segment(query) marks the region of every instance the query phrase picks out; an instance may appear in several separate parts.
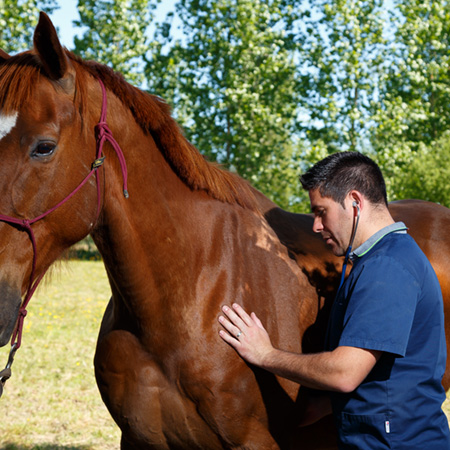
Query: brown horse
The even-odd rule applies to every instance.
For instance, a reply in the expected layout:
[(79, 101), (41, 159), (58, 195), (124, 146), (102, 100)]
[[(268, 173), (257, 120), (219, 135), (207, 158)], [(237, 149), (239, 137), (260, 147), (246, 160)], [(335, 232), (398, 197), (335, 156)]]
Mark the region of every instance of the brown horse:
[[(127, 84), (122, 77), (100, 64), (83, 61), (61, 47), (54, 28), (47, 16), (42, 13), (34, 37), (34, 50), (10, 57), (2, 51), (0, 55), (0, 278), (0, 344), (5, 345), (13, 331), (24, 315), (23, 296), (27, 302), (44, 272), (71, 245), (91, 233), (103, 257), (113, 294), (101, 325), (95, 359), (95, 371), (102, 398), (122, 432), (122, 449), (276, 449), (280, 448), (313, 449), (335, 448), (329, 419), (301, 430), (295, 425), (301, 405), (299, 386), (248, 366), (219, 338), (217, 318), (222, 304), (237, 301), (260, 315), (276, 346), (295, 352), (320, 350), (328, 312), (339, 275), (341, 261), (331, 255), (311, 229), (312, 217), (284, 212), (241, 179), (209, 163), (184, 138), (164, 102)], [(396, 217), (404, 218), (438, 272), (447, 301), (450, 294), (445, 269), (449, 265), (450, 243), (445, 230), (450, 229), (450, 211), (425, 202), (392, 206)]]

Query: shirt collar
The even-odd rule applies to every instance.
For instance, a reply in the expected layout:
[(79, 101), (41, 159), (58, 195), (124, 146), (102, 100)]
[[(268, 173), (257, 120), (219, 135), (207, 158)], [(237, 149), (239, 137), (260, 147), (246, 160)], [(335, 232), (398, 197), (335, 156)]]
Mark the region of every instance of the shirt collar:
[(405, 234), (407, 233), (407, 229), (406, 225), (402, 222), (397, 222), (381, 229), (373, 235), (357, 248), (349, 254), (350, 259), (354, 260), (358, 257), (362, 257), (385, 236), (391, 233), (398, 233)]

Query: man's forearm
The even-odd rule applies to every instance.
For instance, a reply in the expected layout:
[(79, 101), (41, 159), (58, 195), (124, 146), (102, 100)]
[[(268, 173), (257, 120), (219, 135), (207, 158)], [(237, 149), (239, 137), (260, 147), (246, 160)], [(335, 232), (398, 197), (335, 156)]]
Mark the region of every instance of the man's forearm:
[(282, 377), (298, 383), (303, 386), (319, 390), (340, 391), (347, 391), (346, 375), (335, 361), (332, 352), (328, 352), (313, 354), (296, 354), (274, 349), (261, 364), (262, 368)]
[(321, 390), (344, 392), (352, 392), (362, 382), (373, 367), (381, 353), (350, 347), (338, 347), (335, 351), (310, 354), (296, 354), (274, 349), (265, 357), (260, 366), (266, 370), (310, 388)]

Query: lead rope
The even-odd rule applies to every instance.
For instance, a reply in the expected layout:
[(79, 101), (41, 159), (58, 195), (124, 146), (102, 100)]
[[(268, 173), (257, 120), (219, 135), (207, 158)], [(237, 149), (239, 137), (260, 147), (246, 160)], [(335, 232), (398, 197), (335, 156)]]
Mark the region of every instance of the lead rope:
[(110, 142), (119, 160), (123, 179), (123, 191), (125, 199), (129, 197), (127, 185), (127, 170), (126, 161), (122, 151), (119, 145), (114, 138), (106, 123), (107, 107), (106, 89), (102, 81), (98, 79), (102, 92), (102, 103), (101, 114), (99, 122), (95, 127), (96, 135), (96, 160), (92, 163), (90, 172), (76, 188), (66, 197), (53, 207), (44, 213), (31, 220), (14, 218), (0, 214), (0, 221), (19, 226), (27, 232), (31, 240), (33, 251), (33, 256), (32, 265), (29, 283), (25, 297), (19, 310), (17, 322), (11, 341), (11, 348), (6, 366), (0, 373), (0, 398), (3, 392), (3, 387), (5, 383), (11, 376), (11, 368), (15, 354), (21, 345), (24, 320), (27, 314), (27, 306), (47, 270), (45, 270), (34, 280), (36, 267), (37, 255), (37, 246), (34, 234), (31, 225), (42, 219), (57, 209), (73, 197), (88, 181), (93, 174), (96, 174), (97, 197), (97, 203), (96, 222), (100, 214), (101, 202), (101, 193), (99, 177), (97, 175), (97, 171), (103, 164), (105, 157), (103, 154), (103, 146), (106, 141)]

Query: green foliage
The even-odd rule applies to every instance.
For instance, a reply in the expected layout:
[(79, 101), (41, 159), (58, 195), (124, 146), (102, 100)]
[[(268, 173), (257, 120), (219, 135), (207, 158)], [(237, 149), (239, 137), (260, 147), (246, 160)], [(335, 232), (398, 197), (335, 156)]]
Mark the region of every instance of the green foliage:
[(0, 48), (9, 53), (14, 54), (32, 47), (32, 42), (33, 32), (38, 20), (40, 10), (50, 13), (57, 8), (57, 2), (53, 0), (0, 0)]
[[(293, 133), (297, 113), (296, 68), (292, 52), (293, 40), (290, 30), (292, 19), (284, 20), (293, 12), (294, 2), (252, 0), (181, 0), (177, 5), (177, 12), (182, 21), (184, 38), (171, 42), (170, 23), (162, 24), (157, 39), (160, 43), (159, 53), (149, 58), (146, 70), (147, 80), (152, 90), (165, 98), (173, 105), (178, 120), (185, 129), (187, 137), (207, 156), (236, 171), (268, 195), (287, 207), (297, 195), (290, 186), (298, 186), (297, 169), (294, 164), (299, 145)], [(163, 45), (167, 42), (171, 43), (169, 50)]]
[[(450, 52), (450, 6), (448, 0), (438, 0), (431, 2), (424, 2), (417, 0), (398, 0), (391, 16), (391, 21), (393, 32), (393, 43), (390, 48), (390, 63), (385, 75), (384, 83), (380, 87), (380, 106), (378, 112), (374, 117), (375, 125), (371, 141), (376, 152), (377, 158), (389, 180), (388, 189), (391, 198), (402, 198), (406, 196), (426, 199), (433, 198), (442, 203), (442, 197), (436, 193), (436, 189), (440, 190), (445, 198), (445, 185), (435, 186), (433, 195), (429, 190), (435, 183), (435, 175), (443, 170), (440, 165), (445, 158), (437, 154), (445, 149), (440, 139), (450, 128), (450, 83), (449, 74)], [(421, 184), (417, 178), (419, 171), (423, 178)]]
[(431, 146), (419, 145), (415, 152), (407, 169), (399, 172), (392, 187), (392, 191), (395, 193), (392, 199), (418, 198), (438, 203), (450, 208), (450, 185), (448, 181), (450, 178), (450, 131), (448, 131), (435, 143)]
[(373, 112), (373, 103), (383, 72), (384, 52), (386, 41), (383, 31), (383, 0), (352, 1), (334, 0), (319, 0), (310, 6), (310, 17), (305, 19), (301, 43), (303, 63), (302, 72), (302, 82), (299, 88), (303, 93), (302, 104), (306, 117), (302, 126), (313, 153), (323, 153), (324, 147), (329, 154), (341, 150), (360, 150), (367, 146), (367, 140)]
[(438, 140), (450, 127), (450, 84), (449, 73), (450, 51), (450, 9), (448, 0), (425, 2), (417, 0), (398, 0), (392, 4), (379, 0), (369, 1), (330, 0), (315, 2), (310, 18), (304, 29), (302, 96), (308, 117), (303, 126), (308, 142), (307, 150), (302, 158), (305, 165), (332, 152), (349, 149), (363, 151), (378, 161), (386, 177), (389, 198), (421, 198), (444, 202), (446, 188), (437, 184), (438, 174), (442, 175), (444, 156), (439, 154), (445, 150)]
[(378, 119), (380, 132), (376, 139), (380, 142), (393, 138), (407, 142), (414, 149), (419, 143), (430, 144), (440, 137), (450, 126), (449, 106), (450, 102), (450, 82), (449, 78), (450, 48), (450, 6), (447, 0), (438, 0), (431, 2), (425, 2), (418, 0), (402, 0), (398, 5), (398, 14), (392, 16), (399, 24), (395, 34), (395, 46), (391, 51), (392, 64), (387, 73), (387, 79), (382, 93), (384, 106), (383, 111), (390, 126), (385, 126), (383, 114)]
[(152, 12), (158, 0), (153, 1), (143, 0), (78, 0), (78, 11), (81, 19), (74, 21), (75, 26), (87, 28), (81, 37), (74, 37), (75, 47), (74, 51), (85, 59), (92, 59), (109, 65), (116, 70), (122, 73), (129, 82), (139, 85), (144, 81), (142, 62), (142, 56), (148, 49), (150, 44), (146, 33), (153, 18)]

